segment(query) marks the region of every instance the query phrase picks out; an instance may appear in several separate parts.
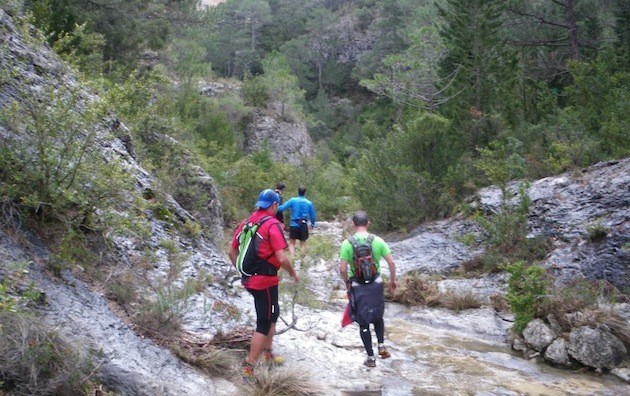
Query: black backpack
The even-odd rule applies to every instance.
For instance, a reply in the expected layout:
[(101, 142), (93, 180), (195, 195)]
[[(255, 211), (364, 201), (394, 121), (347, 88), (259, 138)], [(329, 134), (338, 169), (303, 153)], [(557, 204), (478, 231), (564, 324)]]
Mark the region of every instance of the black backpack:
[(351, 279), (360, 284), (368, 284), (372, 282), (377, 278), (378, 274), (372, 254), (372, 243), (374, 239), (374, 235), (370, 234), (365, 242), (359, 243), (354, 236), (349, 237), (348, 240), (351, 244), (353, 248), (353, 263), (352, 261), (354, 275)]
[(257, 232), (261, 225), (273, 216), (265, 216), (256, 223), (247, 221), (244, 225), (242, 230), (238, 237), (239, 243), (239, 253), (236, 262), (236, 266), (243, 278), (247, 278), (253, 275), (277, 275), (277, 269), (267, 261), (271, 256), (264, 258), (260, 258), (258, 254), (258, 250), (263, 237)]

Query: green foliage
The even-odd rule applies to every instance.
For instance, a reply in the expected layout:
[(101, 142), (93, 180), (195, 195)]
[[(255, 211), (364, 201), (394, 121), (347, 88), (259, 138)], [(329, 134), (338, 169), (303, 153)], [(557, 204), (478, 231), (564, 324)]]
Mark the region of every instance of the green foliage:
[(599, 242), (606, 238), (609, 232), (601, 223), (597, 223), (592, 225), (588, 225), (586, 228), (587, 235), (587, 239), (592, 242)]
[(182, 272), (186, 256), (180, 250), (174, 241), (168, 240), (161, 240), (159, 246), (166, 250), (168, 266), (164, 275), (151, 278), (146, 275), (145, 279), (149, 292), (142, 296), (138, 305), (134, 310), (133, 320), (142, 329), (152, 335), (168, 337), (178, 332), (181, 328), (181, 321), (185, 313), (190, 309), (189, 304), (189, 298), (199, 290), (197, 279), (183, 279)]
[(613, 285), (605, 281), (591, 281), (584, 279), (576, 279), (562, 286), (550, 287), (548, 291), (548, 296), (537, 307), (536, 317), (546, 318), (549, 315), (553, 315), (565, 331), (570, 332), (573, 327), (578, 327), (582, 325), (588, 325), (591, 323), (580, 323), (572, 322), (567, 315), (578, 312), (582, 313), (581, 317), (586, 321), (589, 314), (600, 309), (615, 304), (628, 297), (623, 295)]
[[(182, 127), (188, 127), (194, 135), (199, 149), (207, 155), (214, 155), (224, 147), (229, 147), (235, 144), (235, 127), (239, 126), (246, 112), (243, 108), (243, 104), (237, 102), (224, 100), (214, 100), (199, 94), (193, 85), (186, 85), (179, 88), (175, 105), (183, 124)], [(232, 121), (227, 117), (231, 117)]]
[(574, 108), (566, 108), (553, 111), (536, 125), (522, 124), (515, 132), (515, 136), (523, 145), (523, 151), (528, 155), (528, 172), (530, 176), (536, 178), (558, 173), (577, 167), (582, 167), (595, 162), (601, 155), (598, 141), (587, 134), (586, 127), (581, 121)]
[(86, 23), (80, 25), (76, 24), (71, 32), (61, 32), (52, 47), (55, 52), (61, 55), (62, 59), (74, 66), (80, 71), (90, 76), (98, 76), (103, 70), (103, 65), (102, 61), (103, 55), (103, 48), (106, 43), (102, 34), (91, 32), (87, 28)]
[(106, 285), (108, 297), (119, 303), (123, 308), (128, 309), (131, 303), (136, 302), (138, 298), (137, 287), (137, 282), (131, 274), (125, 273), (112, 278), (112, 280)]
[(525, 160), (520, 154), (522, 147), (522, 143), (516, 139), (509, 137), (504, 141), (492, 141), (487, 148), (479, 148), (479, 157), (475, 163), (475, 166), (484, 173), (490, 182), (499, 186), (505, 194), (508, 181), (520, 178), (525, 174)]
[(456, 236), (456, 240), (467, 246), (471, 247), (476, 245), (477, 243), (477, 235), (474, 233), (470, 232), (457, 237)]
[(497, 212), (488, 219), (478, 215), (475, 218), (482, 226), (488, 234), (488, 242), (490, 249), (509, 257), (518, 257), (518, 253), (526, 238), (526, 231), (527, 221), (530, 202), (527, 192), (527, 185), (520, 185), (518, 193), (518, 200), (516, 204), (511, 202), (507, 195), (503, 194), (501, 204)]
[(291, 120), (297, 120), (302, 119), (302, 108), (300, 103), (305, 93), (299, 87), (297, 78), (292, 72), (285, 56), (277, 52), (272, 52), (263, 60), (262, 65), (265, 72), (261, 78), (265, 86), (271, 102), (279, 102), (280, 106), (280, 115), (284, 118)]
[(545, 270), (541, 267), (536, 265), (528, 266), (522, 261), (507, 265), (505, 268), (510, 275), (508, 283), (508, 290), (507, 299), (511, 310), (515, 316), (515, 323), (513, 328), (517, 332), (521, 332), (530, 321), (534, 319), (537, 310), (543, 302), (546, 296), (547, 279)]
[(352, 170), (353, 190), (361, 202), (363, 209), (369, 213), (373, 226), (377, 229), (400, 229), (412, 226), (419, 223), (431, 211), (431, 184), (426, 174), (419, 174), (413, 171), (409, 165), (397, 164), (392, 164), (392, 147), (383, 147), (376, 144), (356, 162), (356, 167)]
[(308, 258), (316, 259), (321, 259), (327, 261), (334, 259), (335, 255), (338, 253), (335, 247), (334, 241), (330, 235), (314, 235), (309, 239), (308, 250)]
[(327, 219), (353, 211), (356, 207), (356, 201), (352, 196), (352, 182), (351, 178), (343, 167), (339, 163), (332, 161), (327, 163), (319, 158), (307, 161), (302, 172), (305, 173), (300, 178), (308, 188), (307, 193), (308, 197), (314, 204), (316, 208), (318, 217)]
[(149, 49), (157, 50), (164, 47), (172, 24), (168, 18), (184, 17), (180, 13), (190, 11), (189, 6), (197, 3), (192, 0), (179, 1), (174, 4), (167, 2), (149, 2), (142, 0), (113, 0), (105, 4), (94, 2), (88, 5), (82, 0), (55, 1), (51, 0), (40, 0), (33, 3), (33, 11), (35, 18), (35, 25), (39, 27), (49, 35), (51, 45), (66, 33), (72, 32), (76, 25), (86, 25), (90, 31), (100, 34), (106, 41), (103, 54), (105, 60), (115, 60), (125, 65), (128, 70), (133, 70), (141, 57), (142, 51)]
[(36, 92), (23, 87), (20, 102), (14, 101), (2, 109), (1, 120), (11, 133), (11, 139), (4, 140), (0, 150), (0, 167), (4, 170), (0, 192), (18, 202), (23, 211), (36, 214), (43, 220), (53, 219), (64, 224), (68, 230), (80, 228), (96, 230), (106, 228), (111, 225), (103, 221), (113, 222), (113, 217), (96, 216), (97, 210), (106, 210), (110, 204), (120, 201), (123, 194), (132, 190), (128, 175), (123, 171), (118, 160), (114, 158), (106, 162), (97, 148), (98, 121), (104, 116), (104, 109), (97, 103), (84, 101), (79, 90), (61, 85), (55, 88), (46, 87)]
[(583, 122), (587, 129), (588, 135), (599, 142), (605, 158), (621, 158), (630, 154), (630, 139), (628, 132), (630, 125), (630, 115), (626, 104), (630, 102), (630, 72), (618, 70), (615, 64), (615, 51), (610, 48), (602, 53), (596, 62), (569, 63), (569, 67), (575, 83), (567, 90), (571, 103), (576, 109), (575, 116)]
[(243, 92), (243, 96), (246, 103), (254, 107), (262, 108), (266, 105), (269, 99), (269, 95), (268, 95), (264, 80), (260, 76), (254, 77), (250, 75), (246, 75), (244, 79), (242, 88)]
[[(435, 209), (435, 185), (426, 169), (426, 161), (430, 163), (432, 159), (439, 163), (444, 160), (439, 153), (434, 153), (435, 157), (431, 157), (430, 142), (425, 147), (424, 133), (429, 134), (429, 126), (436, 126), (436, 134), (440, 134), (439, 126), (443, 126), (443, 118), (431, 115), (415, 120), (419, 123), (409, 128), (396, 128), (383, 139), (376, 139), (368, 144), (368, 148), (362, 152), (362, 156), (354, 163), (352, 172), (353, 188), (363, 207), (369, 213), (375, 226), (390, 229), (398, 229), (412, 226), (429, 216)], [(431, 158), (424, 158), (424, 152)]]
[(446, 0), (443, 5), (437, 5), (441, 22), (439, 26), (439, 33), (447, 49), (446, 56), (441, 59), (440, 75), (441, 79), (439, 86), (450, 99), (441, 110), (442, 114), (447, 115), (459, 129), (461, 142), (470, 149), (474, 149), (478, 146), (483, 146), (496, 137), (497, 132), (495, 124), (492, 119), (496, 110), (505, 108), (507, 116), (511, 110), (517, 110), (517, 106), (510, 106), (516, 99), (517, 90), (513, 89), (515, 73), (515, 57), (510, 48), (504, 45), (500, 29), (503, 22), (505, 2), (480, 0), (471, 1), (461, 0)]
[(3, 276), (0, 282), (0, 313), (9, 312), (15, 313), (24, 310), (28, 304), (39, 302), (41, 293), (34, 288), (34, 283), (31, 282), (25, 287), (25, 275), (29, 273), (26, 268), (29, 263), (25, 262), (7, 266), (7, 274)]

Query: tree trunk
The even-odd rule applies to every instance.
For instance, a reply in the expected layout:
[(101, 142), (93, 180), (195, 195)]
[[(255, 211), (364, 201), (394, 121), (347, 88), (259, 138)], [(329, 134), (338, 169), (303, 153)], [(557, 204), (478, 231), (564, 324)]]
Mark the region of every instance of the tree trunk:
[(575, 0), (567, 0), (566, 5), (566, 11), (567, 23), (569, 30), (568, 35), (569, 37), (572, 54), (573, 59), (579, 60), (579, 49), (578, 32), (578, 28), (576, 24), (575, 5)]

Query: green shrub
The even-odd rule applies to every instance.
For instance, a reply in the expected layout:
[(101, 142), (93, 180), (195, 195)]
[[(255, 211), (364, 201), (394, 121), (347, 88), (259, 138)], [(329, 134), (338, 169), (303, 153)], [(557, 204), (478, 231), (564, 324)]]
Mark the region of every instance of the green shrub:
[(508, 288), (507, 299), (511, 310), (515, 316), (514, 331), (521, 332), (530, 321), (533, 320), (538, 309), (543, 303), (546, 296), (547, 279), (545, 270), (541, 267), (536, 265), (528, 266), (522, 261), (518, 261), (505, 267), (510, 276), (508, 283)]
[(474, 233), (470, 232), (456, 237), (455, 239), (459, 242), (465, 245), (470, 247), (474, 247), (477, 243), (477, 235)]
[(142, 298), (136, 314), (133, 319), (136, 324), (144, 331), (156, 337), (169, 337), (175, 334), (181, 330), (181, 320), (183, 316), (189, 308), (188, 301), (191, 296), (195, 293), (196, 289), (195, 280), (188, 281), (179, 286), (162, 279), (152, 286), (152, 295)]
[(29, 304), (39, 302), (41, 297), (41, 293), (35, 289), (35, 285), (31, 282), (27, 284), (23, 276), (29, 272), (25, 269), (29, 262), (25, 262), (14, 265), (9, 265), (7, 269), (8, 270), (4, 277), (0, 277), (0, 313), (7, 312), (18, 312), (24, 310)]
[(587, 226), (586, 229), (587, 235), (587, 239), (591, 242), (600, 242), (605, 239), (608, 234), (608, 230), (602, 224), (598, 223), (596, 224)]
[(138, 300), (137, 285), (137, 280), (129, 273), (125, 273), (112, 278), (110, 282), (106, 286), (109, 298), (119, 303), (123, 308), (128, 308), (130, 304)]
[(269, 100), (269, 95), (268, 95), (266, 86), (263, 80), (259, 77), (245, 76), (242, 87), (243, 95), (245, 102), (249, 105), (254, 107), (263, 108)]

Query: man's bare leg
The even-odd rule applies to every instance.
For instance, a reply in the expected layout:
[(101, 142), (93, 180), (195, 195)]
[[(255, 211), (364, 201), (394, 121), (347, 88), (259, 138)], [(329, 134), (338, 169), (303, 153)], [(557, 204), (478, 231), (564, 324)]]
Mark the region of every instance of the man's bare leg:
[(270, 330), (265, 340), (264, 346), (263, 350), (272, 350), (273, 336), (274, 338), (276, 327), (276, 323), (272, 323)]
[(290, 239), (289, 242), (289, 250), (291, 257), (294, 257), (295, 255), (295, 244), (296, 240), (294, 239)]
[[(253, 365), (255, 365), (263, 351), (268, 341), (267, 340), (268, 336), (254, 331), (251, 342), (249, 355), (247, 359), (247, 362)], [(274, 331), (275, 334), (275, 328)]]

